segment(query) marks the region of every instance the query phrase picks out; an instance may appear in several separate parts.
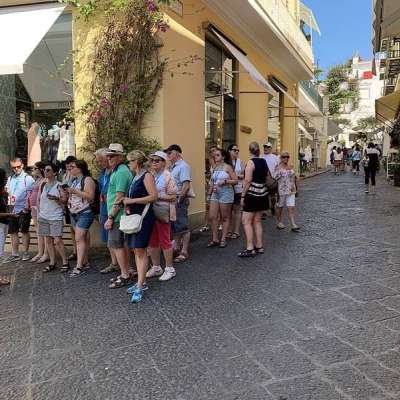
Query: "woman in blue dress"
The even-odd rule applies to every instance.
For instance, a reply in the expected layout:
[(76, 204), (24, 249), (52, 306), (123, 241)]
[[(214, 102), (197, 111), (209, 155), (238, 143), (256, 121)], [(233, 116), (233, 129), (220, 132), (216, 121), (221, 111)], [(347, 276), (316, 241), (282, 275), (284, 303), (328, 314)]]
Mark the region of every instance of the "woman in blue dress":
[(143, 296), (143, 292), (147, 287), (145, 284), (145, 278), (148, 267), (148, 260), (147, 249), (155, 220), (152, 203), (156, 201), (158, 197), (155, 181), (153, 175), (147, 170), (145, 166), (147, 159), (144, 153), (138, 150), (129, 153), (127, 157), (129, 163), (129, 167), (135, 176), (129, 188), (128, 195), (123, 202), (126, 208), (127, 214), (142, 214), (145, 210), (147, 204), (149, 206), (142, 222), (142, 226), (140, 231), (134, 234), (129, 234), (126, 236), (128, 247), (134, 252), (136, 265), (138, 273), (138, 280), (136, 284), (128, 289), (128, 293), (132, 295), (131, 302), (140, 302)]

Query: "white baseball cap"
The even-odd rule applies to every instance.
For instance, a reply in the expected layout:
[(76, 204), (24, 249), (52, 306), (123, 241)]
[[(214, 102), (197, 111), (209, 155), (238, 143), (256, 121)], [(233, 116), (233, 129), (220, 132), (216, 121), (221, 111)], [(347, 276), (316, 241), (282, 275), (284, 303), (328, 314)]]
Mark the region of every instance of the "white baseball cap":
[(148, 156), (151, 157), (156, 156), (164, 160), (165, 162), (167, 159), (167, 154), (165, 152), (161, 151), (157, 151), (153, 153)]

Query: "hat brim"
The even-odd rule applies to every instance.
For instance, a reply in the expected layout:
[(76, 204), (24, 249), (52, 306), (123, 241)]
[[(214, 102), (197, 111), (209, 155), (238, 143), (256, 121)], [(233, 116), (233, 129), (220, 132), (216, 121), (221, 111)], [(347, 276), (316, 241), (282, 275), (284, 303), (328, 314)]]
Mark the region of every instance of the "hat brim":
[(108, 155), (125, 155), (125, 153), (124, 152), (114, 151), (109, 151), (105, 152), (106, 157)]

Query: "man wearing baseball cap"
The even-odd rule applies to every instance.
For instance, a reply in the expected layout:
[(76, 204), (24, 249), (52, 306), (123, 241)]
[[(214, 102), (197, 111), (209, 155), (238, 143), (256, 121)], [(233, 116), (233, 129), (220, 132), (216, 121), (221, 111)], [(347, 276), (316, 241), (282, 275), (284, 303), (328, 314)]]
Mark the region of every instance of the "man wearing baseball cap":
[(189, 228), (188, 214), (189, 200), (188, 196), (191, 186), (191, 168), (182, 157), (182, 148), (177, 144), (173, 144), (163, 151), (168, 155), (168, 159), (171, 163), (171, 173), (176, 183), (177, 188), (176, 220), (173, 224), (173, 227), (175, 243), (175, 251), (176, 256), (174, 260), (175, 263), (184, 262), (188, 257), (188, 250), (191, 234)]
[[(268, 142), (263, 145), (264, 149), (264, 153), (263, 157), (266, 161), (272, 178), (274, 179), (277, 167), (279, 163), (279, 157), (273, 153), (273, 148), (272, 143)], [(275, 208), (277, 192), (277, 183), (272, 185), (268, 185), (269, 197), (270, 211), (274, 216), (275, 212)]]

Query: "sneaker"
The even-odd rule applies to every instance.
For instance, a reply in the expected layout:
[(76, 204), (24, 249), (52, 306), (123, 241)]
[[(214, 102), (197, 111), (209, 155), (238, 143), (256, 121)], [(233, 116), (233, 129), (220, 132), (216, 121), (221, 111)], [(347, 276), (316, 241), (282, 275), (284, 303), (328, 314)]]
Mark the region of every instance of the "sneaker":
[(4, 259), (3, 264), (17, 261), (21, 260), (21, 257), (18, 255), (10, 255), (10, 256)]
[(175, 268), (171, 267), (166, 267), (164, 273), (159, 277), (159, 281), (167, 281), (171, 279), (176, 276), (176, 273)]
[(143, 297), (144, 292), (143, 288), (135, 288), (135, 290), (133, 292), (132, 296), (130, 300), (131, 303), (137, 303), (141, 301)]
[(115, 265), (111, 263), (109, 265), (101, 270), (100, 271), (101, 274), (105, 274), (113, 272), (118, 272), (120, 270), (118, 265)]
[(24, 254), (23, 252), (22, 261), (29, 261), (31, 259), (31, 255), (27, 252), (25, 252)]
[[(129, 294), (133, 294), (134, 292), (137, 288), (137, 283), (127, 289), (127, 293)], [(142, 287), (143, 292), (144, 291), (149, 289), (147, 288), (149, 288), (147, 283), (145, 281)]]
[(276, 225), (277, 229), (285, 229), (285, 225), (281, 222), (280, 222)]
[(159, 266), (153, 266), (147, 271), (146, 276), (146, 278), (150, 278), (159, 276), (163, 275), (163, 271), (161, 267)]
[(292, 231), (297, 232), (300, 230), (300, 227), (296, 225), (293, 225), (291, 228)]

